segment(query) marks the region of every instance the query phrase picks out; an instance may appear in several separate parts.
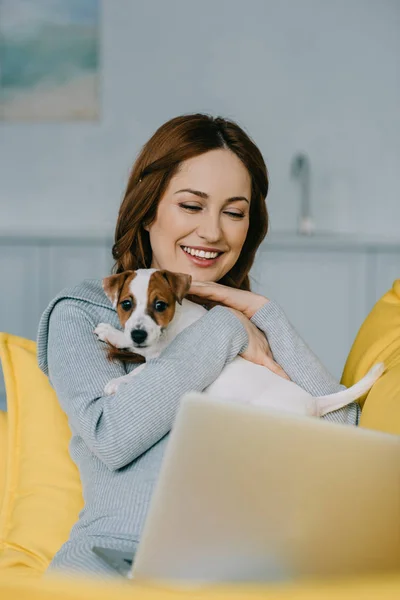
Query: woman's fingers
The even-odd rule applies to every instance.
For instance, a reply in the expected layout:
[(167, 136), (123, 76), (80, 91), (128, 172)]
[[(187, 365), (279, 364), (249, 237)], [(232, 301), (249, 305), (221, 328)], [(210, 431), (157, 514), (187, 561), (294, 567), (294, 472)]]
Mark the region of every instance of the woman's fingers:
[(189, 291), (189, 294), (199, 295), (197, 296), (205, 297), (222, 302), (225, 297), (229, 294), (229, 290), (234, 288), (229, 288), (220, 284), (216, 284), (212, 282), (202, 282), (192, 281)]
[(188, 293), (199, 297), (203, 297), (220, 303), (226, 306), (237, 310), (241, 312), (249, 318), (253, 316), (258, 309), (269, 300), (265, 297), (246, 290), (237, 289), (214, 282), (205, 282), (193, 281)]
[(281, 366), (277, 364), (274, 360), (268, 357), (267, 356), (265, 361), (264, 366), (279, 376), (285, 379), (290, 380), (289, 376), (286, 373), (282, 368)]
[(241, 355), (244, 359), (267, 368), (281, 377), (290, 380), (290, 379), (283, 369), (275, 362), (267, 339), (263, 332), (258, 329), (243, 313), (234, 309), (229, 309), (235, 314), (245, 327), (248, 337), (248, 345)]
[(242, 357), (249, 361), (259, 365), (268, 369), (277, 375), (281, 377), (290, 381), (290, 378), (282, 368), (282, 367), (275, 362), (271, 357), (267, 355), (259, 356), (255, 359), (251, 360), (243, 353)]
[(194, 282), (193, 281), (188, 293), (217, 302), (231, 308), (238, 310), (244, 314), (245, 314), (246, 304), (246, 299), (240, 294), (244, 291), (219, 284), (210, 282)]

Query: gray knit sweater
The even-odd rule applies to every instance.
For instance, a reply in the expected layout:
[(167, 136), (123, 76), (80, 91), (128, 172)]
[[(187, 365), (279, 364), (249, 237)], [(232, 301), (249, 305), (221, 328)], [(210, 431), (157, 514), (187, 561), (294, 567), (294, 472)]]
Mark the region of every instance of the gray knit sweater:
[[(106, 345), (97, 339), (93, 329), (102, 321), (119, 327), (117, 314), (103, 291), (100, 280), (88, 280), (73, 288), (64, 290), (50, 304), (41, 318), (38, 335), (38, 359), (40, 368), (47, 375), (69, 420), (72, 436), (70, 452), (79, 469), (85, 504), (78, 521), (72, 529), (69, 540), (56, 555), (50, 568), (114, 576), (115, 571), (94, 554), (90, 548), (97, 545), (134, 552), (140, 537), (153, 488), (158, 475), (168, 438), (182, 395), (191, 390), (201, 391), (213, 382), (226, 364), (247, 347), (247, 334), (239, 319), (229, 310), (220, 306), (213, 308), (200, 319), (178, 335), (159, 357), (148, 361), (146, 368), (113, 396), (104, 396), (103, 389), (109, 380), (127, 373), (122, 363), (107, 361)], [(292, 327), (281, 308), (270, 300), (251, 319), (267, 336), (275, 359), (283, 368), (292, 380), (314, 395), (333, 393), (343, 389), (321, 364)], [(324, 417), (330, 421), (358, 425), (359, 407), (354, 403)], [(137, 367), (129, 364), (128, 371)]]

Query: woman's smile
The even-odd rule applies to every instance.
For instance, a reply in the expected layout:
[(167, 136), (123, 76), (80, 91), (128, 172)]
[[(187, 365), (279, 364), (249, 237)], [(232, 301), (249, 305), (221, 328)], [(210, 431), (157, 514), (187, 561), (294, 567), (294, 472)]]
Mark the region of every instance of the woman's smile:
[(181, 248), (189, 261), (193, 264), (199, 267), (204, 268), (210, 267), (215, 265), (220, 257), (222, 256), (223, 252), (205, 247), (181, 246)]

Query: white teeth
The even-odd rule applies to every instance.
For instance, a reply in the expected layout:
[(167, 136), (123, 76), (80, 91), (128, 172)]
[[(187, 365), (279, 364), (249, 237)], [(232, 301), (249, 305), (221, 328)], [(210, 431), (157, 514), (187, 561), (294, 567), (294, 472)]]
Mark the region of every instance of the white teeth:
[(188, 247), (183, 247), (184, 251), (192, 255), (192, 256), (196, 256), (201, 258), (212, 259), (217, 257), (219, 253), (217, 252), (207, 252), (203, 250), (196, 250), (192, 248)]

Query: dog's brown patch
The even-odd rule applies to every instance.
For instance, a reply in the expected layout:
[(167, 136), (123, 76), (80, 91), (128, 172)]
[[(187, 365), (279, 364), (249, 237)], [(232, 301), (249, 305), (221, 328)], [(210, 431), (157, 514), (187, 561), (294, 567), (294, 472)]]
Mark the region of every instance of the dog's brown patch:
[[(189, 290), (191, 282), (191, 276), (179, 273), (174, 273), (164, 270), (160, 270), (152, 274), (149, 281), (147, 313), (159, 326), (164, 328), (170, 323), (174, 316), (175, 312), (175, 305), (177, 300), (181, 304), (183, 298)], [(168, 307), (162, 312), (158, 312), (155, 307), (157, 301), (165, 302)]]
[(122, 349), (116, 348), (109, 343), (108, 352), (108, 358), (110, 361), (119, 360), (124, 363), (131, 364), (140, 364), (146, 362), (145, 358), (141, 355), (131, 352), (133, 351)]
[[(122, 326), (124, 326), (126, 322), (132, 313), (135, 307), (135, 300), (130, 290), (130, 284), (136, 276), (136, 272), (129, 270), (116, 275), (113, 275), (103, 279), (103, 289), (117, 311), (118, 317)], [(132, 308), (127, 311), (122, 308), (121, 303), (125, 300), (131, 300), (132, 304)]]
[(167, 270), (162, 270), (164, 271), (160, 271), (163, 277), (168, 283), (172, 290), (178, 303), (182, 305), (182, 300), (186, 295), (189, 291), (192, 280), (192, 276), (187, 274), (179, 273), (172, 272)]
[[(175, 305), (176, 299), (174, 294), (166, 279), (162, 276), (162, 272), (158, 271), (151, 275), (149, 282), (147, 312), (150, 317), (162, 328), (167, 327), (173, 318), (175, 313)], [(167, 308), (162, 312), (156, 311), (155, 306), (157, 301), (163, 302), (167, 304)]]
[[(123, 326), (131, 314), (135, 307), (135, 300), (132, 295), (130, 289), (130, 284), (136, 275), (135, 271), (129, 270), (119, 274), (110, 276), (103, 279), (103, 289), (117, 311), (120, 322)], [(125, 349), (116, 348), (112, 344), (108, 343), (108, 349), (107, 356), (110, 361), (119, 360), (124, 363), (133, 363), (138, 364), (145, 362), (145, 357)], [(123, 310), (120, 303), (126, 300), (132, 300), (132, 309), (128, 311)]]

